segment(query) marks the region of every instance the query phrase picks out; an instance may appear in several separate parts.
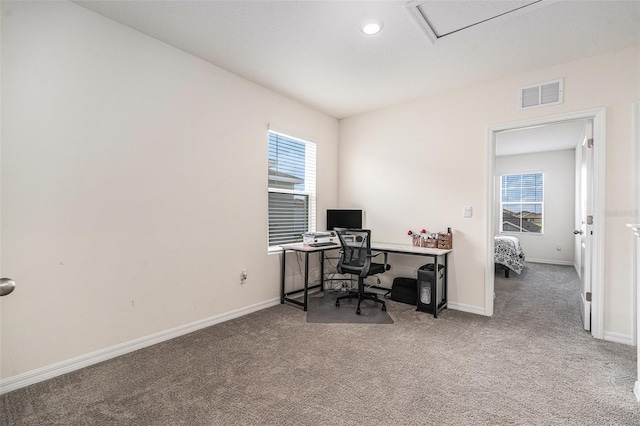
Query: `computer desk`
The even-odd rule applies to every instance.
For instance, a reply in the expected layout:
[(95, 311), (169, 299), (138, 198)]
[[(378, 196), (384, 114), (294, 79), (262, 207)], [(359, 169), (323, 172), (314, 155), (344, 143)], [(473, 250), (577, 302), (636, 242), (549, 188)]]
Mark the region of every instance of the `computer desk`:
[[(289, 302), (303, 307), (303, 311), (307, 311), (308, 305), (308, 290), (318, 288), (322, 291), (324, 290), (324, 252), (342, 248), (339, 243), (328, 246), (314, 247), (300, 243), (282, 245), (281, 262), (281, 304)], [(434, 271), (438, 271), (439, 257), (443, 255), (444, 259), (443, 295), (444, 300), (438, 304), (435, 310), (434, 317), (437, 316), (437, 312), (447, 307), (447, 298), (448, 254), (453, 251), (450, 249), (440, 249), (421, 247), (416, 247), (411, 245), (377, 242), (372, 242), (371, 246), (372, 250), (383, 252), (405, 255), (413, 255), (431, 257), (434, 263)], [(304, 253), (305, 257), (304, 284), (304, 288), (288, 292), (285, 291), (285, 278), (286, 254), (288, 251)], [(308, 280), (309, 268), (309, 253), (319, 253), (320, 257), (320, 267), (321, 273), (320, 284), (309, 286)], [(303, 292), (303, 301), (295, 300), (290, 296)], [(390, 289), (373, 286), (376, 288), (388, 290)]]
[[(281, 245), (282, 250), (281, 259), (281, 305), (286, 301), (303, 307), (303, 311), (307, 311), (308, 303), (308, 290), (320, 287), (320, 291), (324, 290), (324, 251), (340, 249), (341, 245), (338, 243), (328, 246), (313, 247), (302, 243)], [(305, 257), (304, 284), (304, 288), (285, 293), (285, 276), (286, 254), (289, 251), (304, 253)], [(319, 253), (320, 257), (320, 264), (321, 276), (320, 283), (310, 287), (308, 282), (309, 264), (309, 253)], [(300, 293), (304, 291), (303, 298), (303, 303), (288, 296)]]

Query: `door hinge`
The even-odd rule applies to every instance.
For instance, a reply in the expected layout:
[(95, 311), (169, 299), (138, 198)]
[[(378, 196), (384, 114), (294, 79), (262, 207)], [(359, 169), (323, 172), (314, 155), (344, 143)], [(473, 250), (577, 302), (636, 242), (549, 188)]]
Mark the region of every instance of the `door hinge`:
[(590, 292), (586, 292), (585, 299), (586, 297), (586, 301), (591, 302), (592, 300), (592, 293)]
[(594, 142), (593, 138), (589, 138), (587, 141), (587, 148), (593, 148), (594, 144)]
[(588, 215), (587, 218), (587, 225), (593, 225), (593, 215)]

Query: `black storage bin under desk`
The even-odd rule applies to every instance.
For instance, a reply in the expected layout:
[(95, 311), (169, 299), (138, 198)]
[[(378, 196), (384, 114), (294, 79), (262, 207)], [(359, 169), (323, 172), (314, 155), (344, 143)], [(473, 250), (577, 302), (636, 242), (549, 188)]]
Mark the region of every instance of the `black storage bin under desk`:
[(392, 284), (391, 297), (392, 300), (413, 305), (415, 306), (417, 302), (417, 287), (417, 280), (412, 278), (395, 277)]

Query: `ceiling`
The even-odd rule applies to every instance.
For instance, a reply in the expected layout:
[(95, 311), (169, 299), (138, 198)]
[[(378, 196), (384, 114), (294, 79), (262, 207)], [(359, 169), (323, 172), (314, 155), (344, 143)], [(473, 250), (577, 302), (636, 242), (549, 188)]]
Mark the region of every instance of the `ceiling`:
[[(78, 4), (227, 70), (336, 118), (342, 118), (431, 95), (438, 94), (530, 70), (640, 44), (640, 1), (567, 1), (543, 0), (493, 19), (495, 5), (512, 3), (516, 9), (529, 1), (374, 1), (74, 1)], [(373, 36), (366, 36), (359, 31), (360, 24), (370, 18), (377, 18), (383, 21), (383, 31)], [(427, 19), (441, 36), (432, 41), (426, 33), (425, 23), (416, 18), (416, 4), (425, 15), (432, 8)], [(514, 104), (518, 98), (514, 89)]]

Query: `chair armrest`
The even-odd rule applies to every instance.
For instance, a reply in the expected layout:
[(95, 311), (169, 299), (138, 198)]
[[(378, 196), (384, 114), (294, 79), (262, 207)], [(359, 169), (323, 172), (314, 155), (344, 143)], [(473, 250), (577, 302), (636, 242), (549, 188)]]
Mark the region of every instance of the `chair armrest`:
[(381, 254), (386, 254), (386, 252), (376, 252), (375, 255), (373, 251), (371, 254), (367, 255), (367, 257), (373, 258)]
[(390, 268), (387, 261), (388, 257), (388, 252), (375, 252), (375, 255), (373, 251), (371, 255), (368, 255), (368, 257), (373, 258), (381, 254), (385, 255), (384, 256), (384, 267), (385, 271), (389, 270)]

